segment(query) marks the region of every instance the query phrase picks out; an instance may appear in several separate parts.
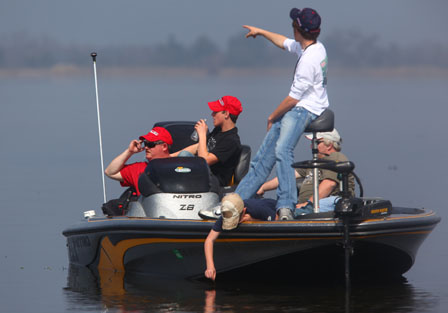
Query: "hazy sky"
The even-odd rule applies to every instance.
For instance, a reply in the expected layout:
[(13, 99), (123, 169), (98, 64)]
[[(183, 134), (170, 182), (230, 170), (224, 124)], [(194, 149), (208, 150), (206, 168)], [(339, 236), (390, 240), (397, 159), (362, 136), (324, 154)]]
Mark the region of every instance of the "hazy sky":
[(446, 15), (448, 11), (448, 0), (380, 0), (372, 1), (350, 0), (326, 0), (304, 1), (276, 0), (226, 0), (220, 1), (206, 0), (59, 0), (1, 0), (0, 5), (0, 35), (14, 34), (21, 32), (37, 35), (47, 35), (65, 43), (78, 43), (95, 45), (112, 44), (122, 45), (130, 43), (139, 44), (151, 44), (164, 41), (168, 35), (173, 35), (184, 44), (204, 34), (224, 46), (229, 37), (243, 31), (241, 25), (245, 24), (254, 25), (287, 35), (291, 35), (289, 11), (292, 7), (311, 7), (316, 9), (323, 17), (322, 38), (334, 30), (356, 30), (368, 35), (376, 34), (385, 43), (396, 41), (400, 44), (415, 43), (439, 43), (448, 44), (448, 19)]

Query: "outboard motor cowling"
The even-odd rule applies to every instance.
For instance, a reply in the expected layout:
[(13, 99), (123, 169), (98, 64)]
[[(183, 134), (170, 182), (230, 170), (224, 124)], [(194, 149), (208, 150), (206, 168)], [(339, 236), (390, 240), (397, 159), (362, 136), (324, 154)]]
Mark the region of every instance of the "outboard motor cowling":
[[(139, 189), (142, 196), (140, 203), (146, 217), (184, 219), (201, 219), (198, 215), (199, 210), (216, 205), (219, 201), (219, 182), (211, 175), (210, 170), (206, 162), (203, 158), (195, 157), (174, 157), (172, 158), (156, 159), (149, 162), (144, 172), (139, 179)], [(143, 212), (129, 212), (131, 216), (141, 216)]]

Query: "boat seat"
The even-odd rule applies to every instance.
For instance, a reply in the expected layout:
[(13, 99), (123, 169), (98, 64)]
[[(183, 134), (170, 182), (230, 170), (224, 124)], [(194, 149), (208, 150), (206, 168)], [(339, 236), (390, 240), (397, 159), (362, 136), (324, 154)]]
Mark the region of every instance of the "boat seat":
[(139, 189), (141, 194), (146, 197), (156, 193), (199, 193), (210, 192), (219, 193), (219, 187), (216, 180), (212, 179), (210, 171), (205, 159), (201, 158), (183, 157), (174, 157), (170, 158), (155, 159), (149, 162), (143, 174), (140, 175), (138, 183)]
[(221, 186), (220, 193), (220, 199), (227, 194), (235, 192), (237, 186), (247, 173), (249, 171), (251, 158), (251, 150), (250, 146), (246, 145), (241, 145), (242, 148), (238, 163), (234, 171), (231, 182), (226, 186)]
[(309, 124), (307, 128), (305, 130), (306, 133), (325, 132), (332, 131), (334, 128), (334, 112), (329, 109), (325, 109), (322, 114)]
[(251, 155), (251, 150), (250, 146), (246, 145), (242, 145), (241, 147), (241, 151), (239, 159), (236, 167), (234, 171), (234, 175), (233, 176), (231, 185), (237, 185), (243, 178), (247, 173), (249, 169), (250, 165)]
[[(312, 139), (312, 147), (313, 161), (318, 161), (318, 147), (317, 132), (328, 132), (334, 130), (334, 112), (328, 109), (325, 109), (320, 116), (313, 121), (305, 128), (305, 132), (310, 132), (313, 134)], [(318, 187), (318, 183), (317, 179), (318, 175), (318, 171), (315, 166), (313, 169), (313, 198), (314, 212), (317, 213), (319, 212), (318, 202), (319, 203)]]

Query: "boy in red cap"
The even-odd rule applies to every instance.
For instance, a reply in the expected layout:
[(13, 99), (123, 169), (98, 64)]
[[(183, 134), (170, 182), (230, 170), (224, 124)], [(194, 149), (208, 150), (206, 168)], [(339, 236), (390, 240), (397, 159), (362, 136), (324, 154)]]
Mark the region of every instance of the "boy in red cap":
[[(242, 110), (241, 102), (235, 97), (227, 95), (216, 101), (207, 103), (212, 112), (214, 128), (208, 137), (207, 135), (208, 127), (204, 120), (199, 120), (195, 126), (195, 128), (198, 133), (198, 143), (185, 148), (183, 151), (187, 151), (194, 155), (196, 155), (205, 159), (215, 177), (217, 178), (221, 186), (226, 186), (230, 184), (231, 180), (241, 152), (241, 145), (236, 124), (237, 119)], [(181, 151), (171, 154), (176, 157)]]
[(132, 140), (126, 150), (115, 158), (107, 167), (105, 170), (105, 174), (109, 177), (120, 182), (123, 187), (133, 187), (137, 190), (137, 195), (141, 195), (138, 188), (138, 179), (141, 173), (143, 173), (147, 165), (147, 162), (137, 162), (130, 164), (126, 164), (127, 160), (133, 155), (140, 152), (145, 151), (147, 161), (150, 161), (154, 159), (170, 157), (169, 148), (173, 143), (171, 135), (164, 127), (154, 127), (148, 134), (140, 136), (138, 140)]

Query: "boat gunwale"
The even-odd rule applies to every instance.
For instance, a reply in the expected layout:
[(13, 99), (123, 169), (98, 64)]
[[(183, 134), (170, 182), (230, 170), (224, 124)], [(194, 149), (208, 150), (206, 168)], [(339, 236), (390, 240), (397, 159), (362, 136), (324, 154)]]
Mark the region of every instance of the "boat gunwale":
[[(85, 222), (74, 225), (64, 230), (63, 235), (67, 237), (75, 235), (108, 232), (119, 233), (133, 232), (146, 233), (151, 236), (155, 235), (191, 237), (207, 235), (216, 220), (196, 220), (164, 219), (126, 217), (115, 217), (113, 218), (93, 218)], [(284, 221), (256, 221), (246, 222), (240, 225), (237, 230), (222, 232), (224, 237), (246, 237), (250, 236), (259, 238), (264, 237), (303, 237), (342, 236), (342, 221), (336, 218)], [(354, 236), (367, 236), (365, 235), (411, 232), (430, 232), (441, 219), (434, 211), (425, 209), (424, 213), (412, 215), (397, 216), (396, 214), (380, 218), (363, 220), (363, 221), (351, 223), (349, 232)]]

